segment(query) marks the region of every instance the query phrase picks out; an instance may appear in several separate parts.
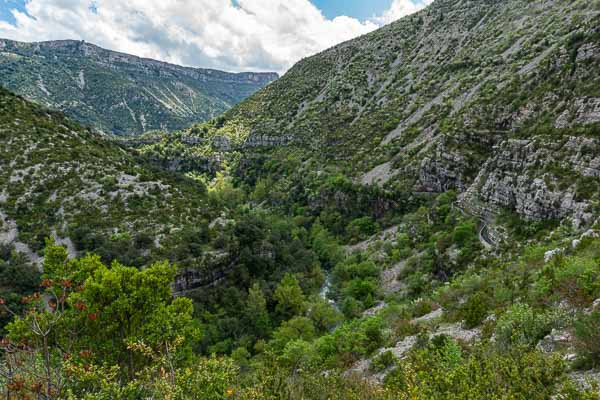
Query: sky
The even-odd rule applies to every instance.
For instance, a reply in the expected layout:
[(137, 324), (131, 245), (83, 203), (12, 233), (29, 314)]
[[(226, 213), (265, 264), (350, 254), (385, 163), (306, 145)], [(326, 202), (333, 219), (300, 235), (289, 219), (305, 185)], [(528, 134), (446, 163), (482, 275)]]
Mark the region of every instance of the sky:
[(374, 30), (386, 24), (422, 9), (434, 0), (0, 0), (0, 38), (27, 41), (70, 39), (83, 40), (113, 50), (188, 66), (219, 69), (229, 71), (273, 71), (283, 73), (299, 60), (342, 42)]

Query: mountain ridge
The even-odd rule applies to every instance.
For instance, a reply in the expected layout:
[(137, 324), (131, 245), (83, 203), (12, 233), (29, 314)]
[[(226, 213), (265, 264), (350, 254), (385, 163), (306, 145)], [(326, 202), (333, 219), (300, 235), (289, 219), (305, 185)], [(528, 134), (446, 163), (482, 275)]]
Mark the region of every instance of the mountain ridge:
[(69, 40), (27, 43), (0, 39), (0, 84), (43, 105), (63, 111), (80, 122), (109, 133), (124, 135), (140, 134), (146, 131), (158, 129), (172, 130), (181, 129), (193, 122), (210, 119), (225, 111), (244, 98), (278, 78), (277, 73), (261, 73), (251, 72), (231, 73), (210, 69), (186, 67), (108, 50), (86, 42)]
[(78, 52), (86, 56), (94, 56), (101, 60), (101, 56), (118, 59), (141, 62), (151, 64), (170, 67), (176, 70), (187, 70), (219, 75), (238, 77), (252, 80), (263, 81), (268, 83), (280, 76), (275, 72), (231, 72), (210, 68), (186, 66), (151, 58), (138, 56), (118, 51), (110, 50), (84, 40), (65, 39), (34, 42), (25, 42), (2, 38), (0, 38), (0, 50), (9, 47), (34, 48), (34, 51), (38, 51), (44, 48), (51, 48), (65, 50), (71, 50), (71, 52)]

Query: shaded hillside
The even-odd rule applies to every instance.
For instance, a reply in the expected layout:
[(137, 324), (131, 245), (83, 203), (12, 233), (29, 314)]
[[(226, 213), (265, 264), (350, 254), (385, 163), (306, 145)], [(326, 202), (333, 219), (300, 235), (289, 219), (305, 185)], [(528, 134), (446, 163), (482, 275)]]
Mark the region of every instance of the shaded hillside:
[[(160, 240), (159, 235), (185, 223), (192, 216), (199, 221), (204, 215), (196, 210), (206, 210), (206, 190), (202, 184), (168, 175), (139, 163), (125, 151), (102, 136), (92, 133), (56, 112), (35, 105), (2, 89), (0, 93), (0, 163), (0, 211), (2, 218), (2, 242), (15, 244), (36, 260), (46, 237), (65, 238), (70, 248), (82, 251), (114, 246), (115, 255), (128, 258), (124, 251), (132, 255), (131, 262), (149, 252)], [(133, 242), (138, 243), (135, 248), (126, 249)]]

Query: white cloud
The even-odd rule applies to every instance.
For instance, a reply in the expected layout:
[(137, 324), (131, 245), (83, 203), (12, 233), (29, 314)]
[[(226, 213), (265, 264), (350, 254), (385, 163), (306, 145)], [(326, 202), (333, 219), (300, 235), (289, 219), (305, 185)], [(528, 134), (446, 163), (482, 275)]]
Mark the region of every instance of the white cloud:
[(343, 16), (329, 20), (308, 0), (185, 0), (28, 0), (25, 12), (14, 11), (15, 25), (0, 22), (0, 37), (24, 41), (71, 39), (84, 40), (109, 49), (184, 65), (214, 68), (234, 71), (255, 70), (283, 72), (300, 59), (375, 29), (380, 25), (422, 8), (408, 0), (395, 0), (391, 9), (374, 21), (363, 21)]
[(391, 6), (382, 16), (375, 18), (376, 23), (385, 24), (390, 23), (399, 19), (403, 17), (414, 13), (422, 9), (431, 4), (435, 0), (394, 0)]

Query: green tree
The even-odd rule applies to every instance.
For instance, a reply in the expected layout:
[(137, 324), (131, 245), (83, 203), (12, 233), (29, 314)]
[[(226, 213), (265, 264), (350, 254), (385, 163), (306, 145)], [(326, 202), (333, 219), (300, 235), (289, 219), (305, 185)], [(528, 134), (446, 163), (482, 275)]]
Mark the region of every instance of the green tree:
[(595, 311), (588, 315), (584, 314), (579, 317), (575, 324), (575, 343), (580, 363), (585, 366), (592, 367), (598, 367), (600, 364), (600, 311)]
[(453, 236), (453, 241), (460, 246), (465, 246), (472, 242), (477, 240), (477, 228), (475, 222), (468, 221), (459, 225), (454, 229)]
[[(172, 299), (170, 288), (175, 276), (175, 268), (166, 263), (153, 264), (142, 270), (123, 266), (115, 262), (109, 267), (105, 266), (95, 254), (76, 260), (68, 260), (65, 249), (48, 242), (45, 254), (44, 293), (37, 293), (24, 299), (29, 309), (23, 317), (17, 317), (8, 327), (9, 347), (13, 343), (29, 343), (28, 347), (11, 347), (15, 357), (5, 359), (3, 369), (20, 373), (12, 375), (45, 393), (47, 399), (63, 398), (66, 380), (64, 370), (76, 370), (82, 366), (102, 365), (114, 372), (120, 381), (133, 380), (141, 373), (159, 364), (174, 382), (176, 367), (188, 365), (192, 360), (192, 345), (199, 337), (199, 330), (193, 320), (193, 306), (190, 299), (182, 298)], [(78, 381), (73, 390), (86, 392), (92, 389), (88, 382)]]
[(152, 346), (161, 346), (179, 335), (192, 339), (193, 328), (189, 331), (193, 308), (190, 300), (182, 298), (171, 302), (170, 286), (175, 277), (175, 268), (166, 263), (156, 263), (142, 270), (123, 266), (114, 261), (110, 268), (103, 265), (96, 256), (89, 256), (74, 263), (75, 269), (73, 276), (84, 275), (86, 279), (76, 283), (83, 285), (82, 291), (73, 295), (71, 302), (83, 304), (88, 311), (86, 315), (80, 313), (78, 323), (84, 328), (84, 336), (96, 350), (99, 358), (109, 363), (116, 363), (132, 377), (140, 366), (128, 345), (143, 338)]
[[(26, 307), (21, 301), (22, 297), (30, 295), (36, 292), (39, 288), (41, 275), (37, 267), (30, 262), (23, 254), (16, 252), (12, 246), (4, 246), (0, 245), (0, 295), (5, 301), (10, 310), (18, 314), (22, 313)], [(3, 331), (5, 326), (9, 323), (12, 318), (12, 313), (0, 311), (0, 331)]]
[(347, 235), (351, 240), (356, 241), (363, 239), (376, 233), (379, 229), (379, 225), (370, 217), (361, 217), (350, 222), (346, 228)]
[(333, 268), (338, 263), (344, 260), (344, 251), (335, 238), (321, 223), (318, 218), (311, 228), (310, 235), (312, 246), (320, 261), (324, 268), (329, 269)]
[(270, 343), (272, 347), (278, 351), (282, 351), (289, 342), (296, 340), (303, 340), (305, 341), (314, 340), (316, 332), (313, 323), (309, 318), (299, 316), (293, 318), (290, 320), (283, 323), (273, 334), (273, 339)]
[(312, 320), (314, 325), (320, 333), (325, 333), (331, 330), (343, 320), (343, 315), (331, 304), (326, 300), (315, 296), (315, 297), (309, 305), (308, 317)]
[(264, 337), (269, 332), (270, 326), (270, 319), (267, 307), (266, 299), (259, 284), (255, 283), (249, 290), (246, 305), (246, 317), (248, 321), (252, 326), (257, 337)]
[(461, 307), (461, 314), (464, 319), (464, 324), (467, 329), (472, 329), (482, 323), (486, 317), (488, 312), (489, 299), (484, 292), (477, 292), (468, 299)]
[(306, 300), (303, 292), (297, 278), (293, 275), (288, 273), (283, 278), (275, 290), (274, 297), (277, 302), (276, 311), (282, 319), (287, 320), (294, 316), (302, 314), (305, 310), (305, 304)]
[(554, 324), (554, 317), (550, 314), (537, 311), (527, 304), (516, 303), (509, 308), (498, 320), (495, 331), (498, 345), (505, 349), (511, 346), (533, 346), (538, 343), (541, 339), (551, 331)]

